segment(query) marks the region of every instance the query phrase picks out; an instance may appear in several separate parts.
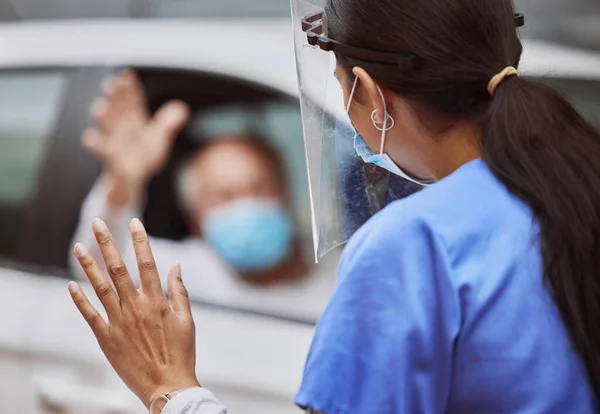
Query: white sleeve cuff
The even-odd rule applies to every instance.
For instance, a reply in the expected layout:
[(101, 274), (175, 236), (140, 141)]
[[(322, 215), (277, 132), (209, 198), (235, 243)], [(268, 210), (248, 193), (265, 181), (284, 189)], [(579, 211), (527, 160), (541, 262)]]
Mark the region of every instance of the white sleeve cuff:
[(227, 410), (217, 399), (215, 395), (205, 388), (196, 387), (181, 392), (168, 402), (163, 409), (162, 414), (227, 414)]

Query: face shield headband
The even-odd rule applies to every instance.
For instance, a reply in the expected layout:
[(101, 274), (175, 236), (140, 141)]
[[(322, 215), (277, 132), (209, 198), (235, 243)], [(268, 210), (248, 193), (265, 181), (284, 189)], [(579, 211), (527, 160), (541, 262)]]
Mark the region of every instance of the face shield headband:
[[(323, 20), (325, 12), (321, 11), (309, 15), (303, 18), (301, 22), (303, 31), (307, 36), (307, 41), (309, 45), (317, 47), (324, 51), (336, 53), (351, 58), (383, 64), (396, 65), (401, 69), (414, 70), (418, 68), (420, 59), (417, 55), (406, 53), (387, 52), (377, 51), (347, 45), (327, 37), (325, 33)], [(518, 13), (514, 16), (516, 28), (525, 26), (525, 18), (523, 14)]]

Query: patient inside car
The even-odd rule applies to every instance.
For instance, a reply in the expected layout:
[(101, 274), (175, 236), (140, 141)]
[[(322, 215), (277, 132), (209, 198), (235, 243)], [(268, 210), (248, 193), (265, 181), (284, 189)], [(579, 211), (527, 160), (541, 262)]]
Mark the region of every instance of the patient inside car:
[[(179, 262), (191, 299), (226, 300), (259, 289), (280, 291), (289, 290), (291, 295), (300, 294), (306, 281), (309, 268), (301, 250), (296, 223), (290, 209), (285, 169), (278, 153), (263, 137), (247, 132), (237, 132), (214, 136), (204, 141), (181, 165), (174, 184), (192, 236), (180, 241), (151, 237), (154, 256), (161, 277), (165, 279), (170, 267)], [(141, 218), (145, 203), (145, 194), (149, 181), (164, 168), (176, 137), (190, 120), (190, 108), (181, 101), (169, 101), (153, 114), (149, 114), (143, 87), (134, 72), (127, 70), (104, 82), (104, 96), (93, 104), (92, 111), (96, 124), (95, 128), (84, 132), (82, 144), (102, 161), (102, 173), (88, 195), (81, 210), (79, 223), (73, 242), (82, 242), (91, 248), (96, 245), (91, 223), (97, 216), (105, 221), (120, 249), (132, 276), (136, 276), (135, 257), (128, 230), (128, 222), (135, 217)], [(72, 270), (77, 277), (84, 277), (78, 265), (72, 262)]]

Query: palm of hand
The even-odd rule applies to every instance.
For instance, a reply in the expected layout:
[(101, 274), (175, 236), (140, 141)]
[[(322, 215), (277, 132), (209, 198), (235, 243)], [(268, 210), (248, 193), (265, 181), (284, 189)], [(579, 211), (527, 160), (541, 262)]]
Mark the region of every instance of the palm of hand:
[(146, 97), (142, 86), (135, 74), (128, 70), (118, 76), (108, 79), (104, 85), (104, 97), (94, 103), (92, 110), (97, 125), (96, 129), (86, 131), (83, 138), (84, 145), (102, 160), (106, 169), (112, 176), (117, 177), (130, 184), (142, 185), (163, 168), (167, 160), (174, 139), (189, 118), (189, 109), (184, 103), (176, 101), (167, 102), (151, 117), (147, 109)]

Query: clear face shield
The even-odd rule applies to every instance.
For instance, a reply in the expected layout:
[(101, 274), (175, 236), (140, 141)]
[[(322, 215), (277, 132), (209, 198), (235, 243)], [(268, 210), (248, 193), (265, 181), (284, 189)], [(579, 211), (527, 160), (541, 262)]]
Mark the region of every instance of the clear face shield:
[[(342, 88), (335, 76), (336, 61), (334, 51), (342, 55), (379, 63), (393, 65), (405, 70), (417, 70), (419, 62), (417, 57), (409, 54), (380, 52), (362, 49), (343, 44), (327, 37), (323, 23), (323, 11), (328, 0), (292, 0), (295, 47), (307, 164), (309, 179), (312, 214), (312, 226), (316, 260), (318, 261), (331, 250), (347, 242), (351, 235), (371, 217), (391, 202), (404, 198), (423, 188), (422, 186), (370, 163), (364, 163), (355, 147), (355, 131), (347, 114)], [(518, 25), (522, 25), (523, 16), (516, 17)]]
[(329, 47), (325, 44), (318, 44), (323, 36), (321, 17), (326, 0), (292, 0), (294, 20), (295, 42), (297, 64), (311, 200), (313, 234), (316, 260), (318, 261), (331, 250), (347, 242), (350, 236), (372, 216), (392, 201), (408, 196), (422, 187), (393, 174), (373, 164), (365, 164), (355, 149), (355, 131), (346, 112), (342, 87), (334, 75), (336, 66), (335, 55), (324, 51)]

